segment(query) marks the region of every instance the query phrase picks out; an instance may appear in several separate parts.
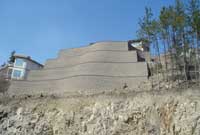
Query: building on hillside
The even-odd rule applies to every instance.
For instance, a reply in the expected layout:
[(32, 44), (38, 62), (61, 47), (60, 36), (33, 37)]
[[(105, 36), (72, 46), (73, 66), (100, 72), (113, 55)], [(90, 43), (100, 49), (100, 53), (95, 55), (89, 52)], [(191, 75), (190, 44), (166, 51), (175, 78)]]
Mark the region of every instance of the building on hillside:
[(148, 62), (150, 61), (149, 46), (148, 42), (146, 42), (143, 40), (129, 40), (128, 43), (128, 50), (131, 51), (135, 51), (137, 52), (137, 56), (138, 62), (144, 62), (144, 61)]
[(27, 56), (15, 54), (13, 57), (14, 57), (14, 62), (11, 64), (6, 64), (4, 67), (0, 68), (0, 78), (3, 78), (8, 80), (12, 79), (17, 80), (26, 80), (27, 77), (30, 70), (38, 70), (43, 68), (43, 65), (36, 61), (30, 58), (32, 57), (28, 56)]

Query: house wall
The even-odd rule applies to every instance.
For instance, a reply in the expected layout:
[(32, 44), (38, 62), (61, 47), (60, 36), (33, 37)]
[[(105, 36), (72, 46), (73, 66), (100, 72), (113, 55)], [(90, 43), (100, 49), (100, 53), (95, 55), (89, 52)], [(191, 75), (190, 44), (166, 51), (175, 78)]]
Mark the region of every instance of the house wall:
[(26, 69), (29, 70), (37, 70), (42, 68), (41, 65), (35, 63), (29, 60), (25, 59), (25, 60), (27, 64)]
[[(30, 70), (36, 70), (41, 69), (41, 66), (27, 59), (23, 58), (16, 58), (14, 64), (13, 68), (12, 66), (13, 71), (12, 72), (12, 77), (10, 78), (15, 79), (22, 80), (27, 79), (28, 74)], [(15, 77), (14, 75), (14, 71), (16, 70), (21, 71), (21, 76), (19, 77)], [(23, 65), (21, 66), (16, 65), (16, 61), (19, 59), (23, 60)]]
[[(17, 67), (13, 67), (12, 70), (12, 74), (11, 78), (14, 79), (22, 80), (26, 78), (26, 70), (22, 68)], [(15, 70), (22, 72), (21, 73), (20, 77), (15, 77), (14, 74)]]

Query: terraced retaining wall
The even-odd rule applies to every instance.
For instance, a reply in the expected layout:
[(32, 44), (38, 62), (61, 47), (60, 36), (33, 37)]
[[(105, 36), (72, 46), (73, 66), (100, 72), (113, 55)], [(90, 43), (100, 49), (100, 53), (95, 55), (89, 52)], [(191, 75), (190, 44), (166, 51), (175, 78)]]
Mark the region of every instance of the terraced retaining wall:
[(40, 70), (31, 71), (29, 74), (28, 79), (24, 81), (12, 81), (9, 91), (9, 95), (32, 94), (38, 94), (42, 93), (49, 94), (57, 94), (79, 92), (93, 92), (97, 91), (106, 90), (120, 89), (126, 84), (129, 88), (133, 88), (137, 87), (142, 82), (146, 80), (148, 75), (146, 62), (138, 62), (137, 53), (136, 51), (128, 51), (128, 42), (99, 42), (88, 46), (80, 48), (69, 49), (60, 51), (56, 59), (51, 59), (47, 60), (45, 64), (44, 69)]

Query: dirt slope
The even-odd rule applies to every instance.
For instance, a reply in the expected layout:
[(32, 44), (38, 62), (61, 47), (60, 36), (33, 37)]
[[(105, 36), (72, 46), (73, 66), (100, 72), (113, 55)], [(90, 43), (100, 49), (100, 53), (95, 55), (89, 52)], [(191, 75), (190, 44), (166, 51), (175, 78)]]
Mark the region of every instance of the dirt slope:
[(200, 135), (200, 92), (197, 90), (174, 91), (154, 92), (136, 92), (128, 90), (117, 91), (105, 92), (93, 95), (82, 95), (57, 97), (53, 96), (47, 97), (43, 95), (32, 97), (28, 97), (14, 98), (8, 102), (1, 103), (0, 108), (0, 135), (138, 135), (162, 135), (166, 134), (173, 135)]

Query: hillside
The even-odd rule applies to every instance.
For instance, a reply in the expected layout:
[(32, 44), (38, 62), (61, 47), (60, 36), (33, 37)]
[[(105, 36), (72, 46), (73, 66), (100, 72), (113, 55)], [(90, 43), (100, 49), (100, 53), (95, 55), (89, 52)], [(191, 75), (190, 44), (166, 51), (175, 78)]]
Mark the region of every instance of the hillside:
[(173, 135), (200, 135), (200, 94), (198, 90), (172, 90), (139, 92), (128, 89), (122, 89), (124, 90), (109, 91), (105, 91), (101, 93), (92, 94), (88, 95), (82, 94), (72, 96), (64, 95), (61, 97), (41, 95), (39, 96), (26, 96), (4, 100), (0, 106), (0, 134), (3, 135), (15, 135), (13, 134), (22, 135), (131, 135), (135, 134), (142, 135), (162, 135), (166, 134)]
[(188, 89), (176, 89), (177, 82), (169, 83), (161, 82), (162, 80), (158, 82), (153, 82), (155, 88), (151, 89), (153, 77), (149, 80), (147, 79), (148, 73), (146, 61), (139, 61), (137, 50), (128, 50), (128, 42), (99, 42), (86, 47), (64, 50), (59, 51), (58, 58), (47, 60), (43, 70), (31, 71), (27, 79), (23, 81), (11, 81), (11, 85), (6, 93), (0, 97), (0, 135), (169, 135), (200, 135), (200, 94), (198, 88)]

